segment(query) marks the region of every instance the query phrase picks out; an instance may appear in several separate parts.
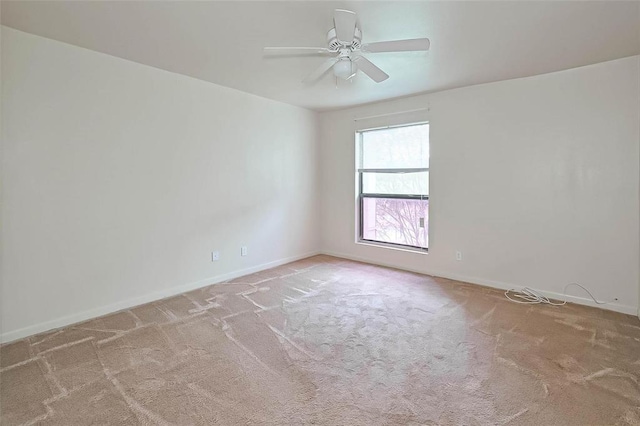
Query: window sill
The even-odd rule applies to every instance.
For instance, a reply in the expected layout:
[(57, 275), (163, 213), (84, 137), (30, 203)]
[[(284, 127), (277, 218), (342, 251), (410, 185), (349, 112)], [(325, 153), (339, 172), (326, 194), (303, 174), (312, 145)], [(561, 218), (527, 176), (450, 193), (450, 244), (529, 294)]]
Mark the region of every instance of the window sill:
[(398, 245), (395, 245), (387, 243), (381, 243), (364, 240), (357, 240), (356, 244), (373, 247), (382, 248), (399, 251), (417, 254), (421, 254), (425, 255), (428, 254), (428, 248), (424, 249), (410, 247), (406, 247)]

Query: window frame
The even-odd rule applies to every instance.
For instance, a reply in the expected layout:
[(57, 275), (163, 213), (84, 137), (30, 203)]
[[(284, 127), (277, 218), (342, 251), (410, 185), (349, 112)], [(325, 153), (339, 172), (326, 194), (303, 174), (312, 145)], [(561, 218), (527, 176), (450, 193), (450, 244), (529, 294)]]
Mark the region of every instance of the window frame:
[[(429, 121), (421, 121), (410, 123), (356, 130), (356, 171), (357, 183), (357, 207), (358, 211), (357, 218), (358, 222), (357, 227), (357, 243), (422, 253), (427, 253), (429, 248), (425, 247), (374, 240), (364, 239), (364, 202), (365, 198), (382, 199), (425, 200), (429, 201), (429, 194), (424, 195), (420, 194), (396, 194), (364, 193), (363, 179), (364, 173), (406, 173), (429, 172), (430, 167), (422, 168), (398, 168), (388, 169), (374, 168), (368, 169), (359, 167), (363, 153), (363, 134), (372, 131), (416, 126), (423, 125), (429, 125)], [(427, 225), (427, 232), (431, 229)], [(430, 142), (429, 147), (430, 152)]]

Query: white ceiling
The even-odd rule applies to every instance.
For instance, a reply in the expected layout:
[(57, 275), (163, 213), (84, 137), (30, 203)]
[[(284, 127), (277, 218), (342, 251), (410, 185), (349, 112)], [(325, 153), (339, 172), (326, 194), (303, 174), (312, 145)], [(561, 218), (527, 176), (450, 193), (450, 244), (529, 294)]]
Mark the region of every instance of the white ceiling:
[[(322, 2), (300, 1), (221, 2), (143, 1), (3, 1), (1, 5), (2, 24), (21, 30), (288, 103), (316, 110), (336, 109), (386, 99), (474, 84), (539, 74), (640, 54), (640, 2), (433, 2), (367, 1)], [(358, 13), (363, 33), (363, 43), (392, 39), (430, 37), (432, 49), (427, 53), (376, 53), (367, 56), (392, 77), (377, 85), (360, 72), (352, 83), (340, 82), (337, 87), (330, 73), (314, 86), (305, 86), (300, 81), (325, 59), (320, 57), (264, 58), (261, 49), (266, 46), (326, 46), (325, 36), (332, 23), (332, 10), (345, 7)]]

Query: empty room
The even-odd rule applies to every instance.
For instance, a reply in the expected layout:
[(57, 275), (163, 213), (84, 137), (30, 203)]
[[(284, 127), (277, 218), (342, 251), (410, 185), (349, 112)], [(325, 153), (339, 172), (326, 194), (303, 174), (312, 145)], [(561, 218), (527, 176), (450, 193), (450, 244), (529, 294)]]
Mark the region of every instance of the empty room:
[(640, 1), (31, 1), (1, 0), (0, 327), (0, 425), (640, 425)]

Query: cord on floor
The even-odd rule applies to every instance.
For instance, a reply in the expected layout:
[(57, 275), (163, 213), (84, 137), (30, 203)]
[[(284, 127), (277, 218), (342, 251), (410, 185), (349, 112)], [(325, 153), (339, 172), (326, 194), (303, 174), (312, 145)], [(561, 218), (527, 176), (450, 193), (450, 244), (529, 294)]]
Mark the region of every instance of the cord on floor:
[[(599, 305), (608, 304), (618, 300), (617, 297), (610, 301), (598, 301), (588, 289), (577, 283), (570, 283), (565, 286), (563, 291), (564, 301), (559, 303), (553, 302), (547, 297), (536, 291), (528, 287), (525, 287), (519, 292), (514, 289), (507, 290), (505, 293), (506, 298), (515, 303), (524, 304), (547, 304), (555, 306), (564, 306), (567, 302), (567, 288), (571, 286), (576, 286), (581, 288), (588, 293), (592, 300)], [(513, 293), (513, 298), (509, 296)]]

